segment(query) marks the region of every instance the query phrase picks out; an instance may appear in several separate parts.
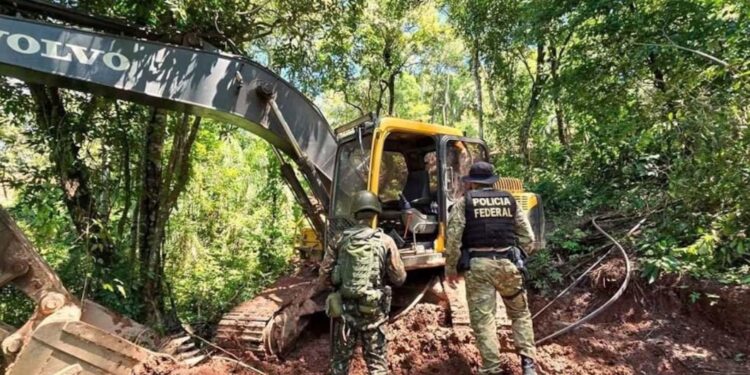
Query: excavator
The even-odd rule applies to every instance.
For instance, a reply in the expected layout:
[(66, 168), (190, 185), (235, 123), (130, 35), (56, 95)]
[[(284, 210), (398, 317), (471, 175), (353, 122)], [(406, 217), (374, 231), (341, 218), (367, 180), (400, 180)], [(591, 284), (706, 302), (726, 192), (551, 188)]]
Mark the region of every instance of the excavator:
[[(439, 279), (442, 274), (447, 220), (452, 204), (464, 194), (460, 178), (474, 161), (489, 160), (489, 151), (483, 140), (467, 137), (455, 128), (369, 114), (334, 129), (310, 99), (270, 70), (245, 58), (224, 53), (208, 45), (188, 47), (152, 41), (142, 31), (117, 20), (96, 17), (40, 1), (0, 1), (0, 45), (0, 76), (65, 88), (216, 119), (246, 130), (269, 142), (281, 163), (282, 175), (310, 223), (299, 245), (305, 259), (318, 260), (337, 234), (352, 223), (349, 208), (353, 194), (366, 188), (380, 197), (384, 210), (374, 223), (395, 239), (409, 275), (431, 275), (430, 288), (439, 289), (449, 303), (453, 327), (468, 326), (468, 315), (461, 283), (457, 289), (450, 288)], [(79, 301), (67, 291), (57, 275), (32, 246), (8, 214), (0, 209), (0, 286), (11, 284), (26, 293), (38, 306), (29, 321), (20, 329), (1, 324), (0, 336), (9, 374), (129, 374), (136, 365), (171, 353), (176, 344), (163, 339), (144, 326), (90, 301)], [(314, 268), (283, 278), (251, 300), (234, 307), (219, 323), (215, 340), (221, 347), (253, 351), (258, 357), (278, 356), (289, 350), (314, 315), (322, 312), (325, 290), (318, 288)], [(544, 213), (539, 195), (524, 191), (522, 181), (506, 177), (498, 182), (498, 187), (512, 192), (529, 216), (540, 247), (544, 246)]]

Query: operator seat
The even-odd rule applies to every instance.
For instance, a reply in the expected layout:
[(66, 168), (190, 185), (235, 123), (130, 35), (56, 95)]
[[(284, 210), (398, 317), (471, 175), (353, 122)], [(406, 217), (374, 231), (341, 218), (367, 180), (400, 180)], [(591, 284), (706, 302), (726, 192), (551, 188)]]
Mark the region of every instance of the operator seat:
[(403, 191), (403, 194), (406, 199), (411, 205), (422, 206), (428, 206), (431, 202), (431, 198), (429, 188), (429, 173), (425, 170), (419, 170), (415, 171), (410, 171), (407, 178)]
[[(403, 190), (403, 197), (413, 206), (420, 206), (424, 208), (428, 207), (432, 200), (429, 189), (429, 173), (425, 170), (409, 171), (405, 186)], [(408, 231), (414, 234), (431, 234), (436, 232), (438, 227), (437, 215), (427, 214), (416, 208), (408, 208), (402, 212), (402, 220)]]

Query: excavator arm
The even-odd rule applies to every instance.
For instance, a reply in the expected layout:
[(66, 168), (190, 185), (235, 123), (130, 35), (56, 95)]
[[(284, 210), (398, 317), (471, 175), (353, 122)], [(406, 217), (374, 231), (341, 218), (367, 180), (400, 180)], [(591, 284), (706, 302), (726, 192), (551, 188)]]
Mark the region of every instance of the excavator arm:
[(212, 118), (238, 126), (257, 135), (291, 157), (310, 186), (313, 195), (322, 207), (327, 207), (337, 145), (336, 139), (327, 121), (311, 101), (291, 85), (269, 70), (250, 60), (214, 51), (200, 50), (143, 40), (86, 31), (50, 23), (0, 16), (0, 74), (26, 81), (67, 88)]

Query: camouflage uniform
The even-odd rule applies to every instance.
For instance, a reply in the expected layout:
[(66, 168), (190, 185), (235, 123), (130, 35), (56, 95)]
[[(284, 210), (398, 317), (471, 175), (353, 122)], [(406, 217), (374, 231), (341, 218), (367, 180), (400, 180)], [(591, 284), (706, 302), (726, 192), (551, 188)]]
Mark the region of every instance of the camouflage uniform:
[[(322, 260), (319, 265), (318, 276), (318, 284), (320, 289), (323, 289), (332, 287), (332, 275), (336, 260), (337, 255), (335, 246), (326, 246), (324, 250), (324, 255)], [(330, 241), (336, 245), (340, 240), (340, 236)]]
[[(350, 363), (357, 343), (361, 341), (365, 361), (370, 375), (383, 375), (388, 373), (387, 359), (387, 344), (384, 324), (387, 320), (389, 312), (383, 309), (375, 314), (365, 317), (359, 311), (356, 305), (343, 300), (344, 320), (334, 320), (332, 330), (332, 353), (330, 365), (332, 375), (343, 375), (348, 374)], [(391, 237), (378, 230), (377, 234), (381, 237), (382, 246), (372, 250), (379, 252), (376, 257), (379, 261), (380, 272), (376, 273), (377, 280), (373, 280), (373, 284), (378, 288), (386, 286), (386, 279), (396, 286), (402, 285), (406, 277), (406, 272), (396, 245)], [(328, 251), (320, 271), (320, 279), (330, 283), (336, 256), (336, 251)], [(346, 231), (345, 235), (370, 228), (360, 225)]]
[[(493, 374), (501, 372), (498, 340), (495, 317), (496, 307), (496, 291), (502, 296), (509, 317), (512, 321), (512, 327), (514, 342), (519, 353), (530, 358), (535, 358), (534, 337), (531, 316), (528, 306), (526, 293), (523, 289), (523, 280), (519, 270), (508, 259), (473, 258), (471, 262), (471, 269), (466, 275), (466, 288), (471, 324), (482, 359), (481, 374)], [(460, 257), (462, 237), (466, 223), (465, 212), (465, 199), (459, 199), (454, 205), (450, 214), (447, 232), (445, 275), (454, 275), (458, 272), (456, 268)], [(525, 248), (534, 241), (534, 235), (529, 222), (523, 210), (519, 206), (515, 216), (515, 232), (520, 245)]]

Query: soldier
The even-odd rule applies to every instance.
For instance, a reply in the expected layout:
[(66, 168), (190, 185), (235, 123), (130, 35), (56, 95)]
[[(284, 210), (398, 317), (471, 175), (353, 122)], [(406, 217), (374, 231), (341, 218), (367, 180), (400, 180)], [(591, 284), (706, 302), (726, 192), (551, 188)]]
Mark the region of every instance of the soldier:
[(386, 341), (384, 325), (387, 321), (390, 308), (391, 292), (390, 287), (386, 285), (386, 280), (397, 286), (403, 285), (406, 277), (406, 272), (394, 240), (380, 230), (371, 228), (371, 224), (375, 216), (381, 213), (381, 207), (377, 196), (368, 191), (360, 191), (353, 196), (352, 211), (357, 224), (343, 232), (335, 247), (336, 251), (328, 251), (320, 273), (321, 281), (330, 280), (337, 291), (329, 295), (326, 304), (327, 313), (332, 319), (332, 353), (330, 365), (332, 375), (347, 375), (354, 350), (358, 342), (362, 343), (364, 358), (370, 375), (384, 375), (388, 373)]
[(482, 359), (480, 374), (500, 374), (501, 370), (495, 317), (496, 309), (496, 291), (501, 295), (512, 325), (514, 343), (520, 355), (524, 375), (535, 375), (534, 359), (536, 351), (531, 316), (528, 305), (522, 272), (517, 261), (522, 258), (516, 245), (529, 248), (534, 239), (534, 235), (526, 215), (509, 192), (495, 190), (492, 185), (499, 179), (493, 172), (492, 165), (486, 162), (477, 162), (472, 165), (468, 175), (462, 178), (468, 186), (464, 199), (457, 201), (450, 214), (447, 231), (446, 258), (445, 272), (448, 283), (454, 287), (458, 279), (457, 268), (460, 258), (468, 257), (469, 270), (466, 274), (466, 291), (471, 324)]

